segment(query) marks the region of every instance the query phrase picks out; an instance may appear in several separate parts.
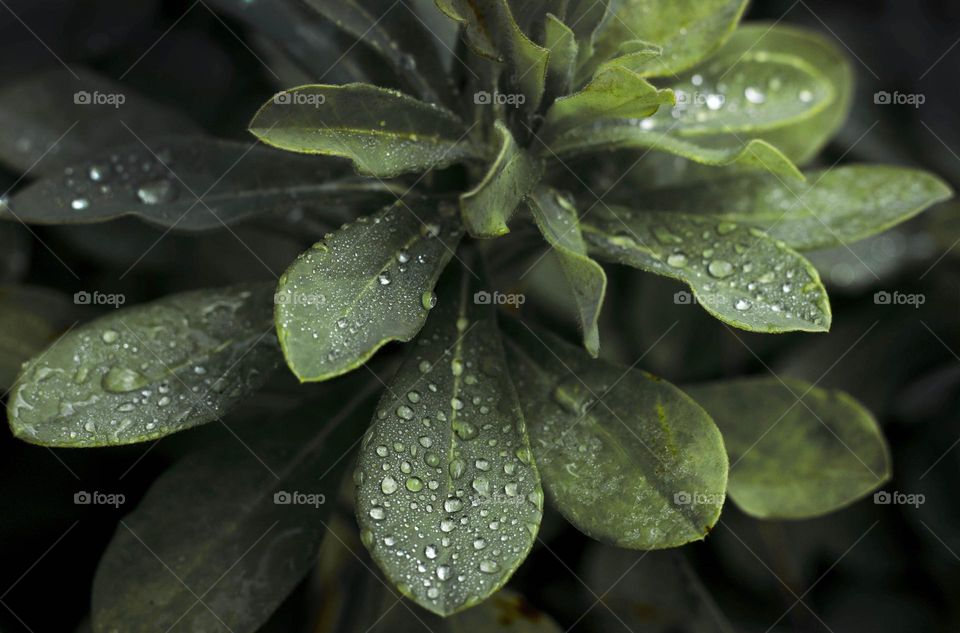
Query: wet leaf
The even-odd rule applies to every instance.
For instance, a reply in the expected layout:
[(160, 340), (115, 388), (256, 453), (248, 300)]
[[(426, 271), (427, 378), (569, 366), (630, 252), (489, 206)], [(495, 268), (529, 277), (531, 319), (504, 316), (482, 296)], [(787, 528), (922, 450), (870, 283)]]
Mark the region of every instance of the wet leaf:
[(535, 459), (552, 504), (579, 530), (600, 541), (630, 549), (657, 549), (674, 547), (704, 538), (718, 519), (723, 504), (727, 480), (727, 459), (720, 433), (704, 410), (677, 388), (645, 372), (589, 358), (583, 352), (547, 333), (539, 334), (516, 322), (503, 324), (509, 332), (508, 357), (530, 433)]
[(600, 344), (598, 322), (605, 294), (607, 281), (603, 268), (590, 258), (580, 230), (578, 213), (572, 202), (556, 191), (542, 186), (527, 200), (535, 220), (543, 236), (551, 246), (560, 263), (575, 300), (585, 348), (594, 357), (598, 357)]
[(120, 310), (73, 329), (24, 366), (8, 402), (8, 420), (15, 436), (39, 445), (80, 447), (103, 446), (143, 442), (214, 420), (262, 384), (281, 360), (271, 326), (272, 288), (266, 285), (244, 285), (188, 292)]
[(826, 291), (817, 272), (806, 259), (782, 243), (751, 227), (713, 218), (666, 212), (635, 212), (628, 209), (610, 207), (596, 210), (581, 222), (581, 228), (592, 253), (599, 257), (673, 278), (688, 283), (694, 294), (678, 293), (674, 300), (678, 303), (698, 303), (715, 317), (729, 324), (746, 330), (769, 333), (792, 331), (828, 331), (832, 319)]
[(89, 156), (83, 161), (66, 166), (64, 174), (46, 176), (13, 195), (8, 208), (0, 207), (0, 214), (31, 224), (66, 224), (99, 222), (130, 215), (160, 226), (186, 231), (219, 229), (262, 214), (287, 212), (302, 204), (331, 207), (390, 200), (395, 198), (383, 183), (360, 181), (332, 161), (297, 155), (247, 143), (190, 137), (163, 139), (148, 149), (138, 142)]
[(398, 92), (366, 84), (328, 85), (317, 84), (296, 87), (279, 93), (263, 105), (250, 123), (250, 131), (268, 145), (295, 152), (346, 157), (350, 159), (359, 173), (382, 178), (393, 177), (409, 171), (425, 171), (446, 166), (465, 159), (478, 157), (476, 151), (466, 139), (468, 129), (453, 113), (439, 106), (423, 102)]
[(768, 176), (743, 176), (651, 191), (634, 196), (640, 206), (657, 210), (699, 214), (755, 227), (799, 250), (819, 249), (857, 241), (881, 232), (912, 217), (931, 206), (952, 197), (952, 191), (948, 185), (928, 172), (904, 168), (875, 165), (854, 165), (807, 172), (807, 183), (792, 183)]
[(498, 237), (509, 232), (508, 222), (526, 194), (532, 190), (539, 180), (543, 170), (543, 164), (518, 145), (510, 131), (502, 122), (498, 121), (494, 127), (501, 141), (500, 151), (480, 183), (460, 196), (463, 221), (469, 233), (474, 237), (487, 238)]
[(891, 472), (889, 450), (876, 420), (862, 405), (844, 392), (821, 389), (799, 380), (760, 377), (708, 383), (684, 389), (712, 414), (723, 435), (731, 461), (729, 495), (738, 506), (750, 515), (762, 518), (784, 518), (793, 519), (815, 517), (844, 507), (868, 494), (889, 479)]
[(150, 101), (125, 85), (103, 77), (88, 69), (71, 65), (79, 75), (79, 80), (66, 70), (59, 68), (36, 74), (22, 81), (8, 84), (0, 91), (0, 162), (19, 172), (29, 171), (32, 175), (57, 173), (64, 165), (84, 160), (93, 151), (117, 145), (125, 145), (137, 140), (131, 130), (147, 142), (161, 135), (201, 133), (198, 126), (185, 116)]
[(730, 34), (740, 20), (748, 0), (622, 0), (596, 48), (596, 61), (603, 61), (613, 56), (622, 43), (631, 40), (643, 40), (660, 46), (664, 50), (661, 57), (651, 60), (641, 73), (647, 76), (670, 76), (689, 68), (718, 48)]
[(528, 554), (540, 524), (543, 497), (524, 422), (506, 365), (492, 304), (475, 299), (481, 291), (467, 271), (456, 266), (441, 281), (439, 301), (418, 340), (385, 393), (372, 426), (362, 445), (357, 474), (356, 505), (362, 540), (390, 581), (405, 595), (433, 613), (446, 616), (486, 600), (506, 582)]
[(330, 391), (278, 416), (275, 422), (265, 425), (263, 419), (234, 425), (235, 437), (227, 436), (181, 460), (159, 477), (133, 512), (123, 519), (101, 560), (94, 580), (92, 606), (96, 631), (122, 630), (132, 633), (151, 631), (255, 632), (316, 563), (316, 557), (349, 460), (343, 457), (359, 440), (373, 404), (369, 388), (343, 407), (343, 391)]
[(277, 289), (275, 318), (278, 335), (288, 366), (302, 382), (325, 380), (357, 368), (389, 341), (408, 341), (420, 330), (434, 301), (433, 287), (451, 257), (462, 234), (453, 209), (444, 203), (397, 203), (373, 215), (363, 217), (333, 233), (301, 255), (282, 276)]

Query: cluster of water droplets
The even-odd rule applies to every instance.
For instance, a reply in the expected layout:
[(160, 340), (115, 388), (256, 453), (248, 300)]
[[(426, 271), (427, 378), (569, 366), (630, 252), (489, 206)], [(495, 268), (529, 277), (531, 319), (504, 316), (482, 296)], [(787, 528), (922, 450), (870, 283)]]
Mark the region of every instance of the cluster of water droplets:
[(236, 293), (188, 293), (162, 303), (128, 309), (121, 315), (104, 317), (63, 337), (50, 351), (25, 365), (23, 377), (11, 397), (14, 422), (29, 435), (51, 444), (96, 443), (115, 443), (157, 436), (214, 418), (245, 393), (259, 386), (276, 363), (276, 341), (270, 336), (259, 339), (269, 324), (269, 292), (244, 290)]
[(621, 210), (616, 213), (620, 220), (607, 222), (607, 236), (599, 239), (599, 243), (613, 249), (619, 260), (686, 281), (694, 288), (697, 300), (712, 310), (736, 320), (746, 320), (758, 326), (796, 326), (806, 323), (822, 327), (828, 318), (825, 293), (815, 277), (815, 272), (801, 257), (783, 248), (783, 244), (750, 227), (723, 220), (669, 213), (647, 213)]
[[(420, 335), (416, 356), (407, 360), (380, 405), (374, 424), (364, 440), (355, 479), (362, 539), (397, 586), (423, 603), (436, 603), (438, 611), (448, 611), (489, 593), (522, 560), (534, 540), (542, 511), (543, 498), (533, 466), (529, 447), (518, 430), (524, 424), (509, 396), (502, 363), (493, 359), (482, 341), (482, 325), (468, 332), (470, 323), (462, 317), (449, 332)], [(451, 351), (461, 335), (460, 356)]]

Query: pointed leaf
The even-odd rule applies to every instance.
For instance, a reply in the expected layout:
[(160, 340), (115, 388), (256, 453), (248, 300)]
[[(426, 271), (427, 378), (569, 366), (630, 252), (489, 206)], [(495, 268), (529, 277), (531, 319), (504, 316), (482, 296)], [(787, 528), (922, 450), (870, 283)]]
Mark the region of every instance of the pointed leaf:
[(952, 197), (952, 191), (946, 183), (925, 171), (876, 165), (853, 165), (806, 173), (808, 183), (788, 183), (774, 177), (749, 175), (651, 191), (633, 197), (645, 208), (703, 215), (753, 226), (799, 250), (810, 250), (840, 245), (870, 237), (912, 217), (929, 207)]
[(750, 378), (697, 385), (684, 389), (712, 414), (723, 434), (731, 462), (729, 493), (734, 502), (748, 514), (762, 518), (811, 518), (839, 509), (870, 493), (890, 478), (890, 452), (876, 420), (862, 405), (845, 393), (820, 389), (799, 380), (771, 378)]
[(65, 224), (98, 222), (133, 215), (156, 225), (186, 231), (219, 229), (260, 214), (289, 212), (293, 206), (307, 204), (330, 207), (352, 202), (388, 201), (395, 198), (383, 184), (359, 181), (331, 159), (325, 161), (240, 142), (189, 137), (165, 139), (148, 149), (138, 142), (93, 155), (66, 168), (73, 176), (65, 181), (61, 174), (35, 181), (15, 194), (7, 207), (0, 206), (0, 214), (30, 224)]
[(467, 129), (454, 114), (438, 106), (425, 103), (398, 92), (364, 84), (350, 84), (339, 86), (317, 84), (297, 87), (281, 92), (261, 107), (250, 124), (250, 131), (267, 144), (290, 151), (347, 157), (352, 160), (359, 173), (384, 178), (393, 177), (409, 171), (423, 171), (446, 166), (478, 155), (466, 139)]
[(83, 447), (117, 445), (150, 440), (217, 419), (242, 398), (260, 387), (281, 360), (271, 326), (272, 288), (268, 285), (239, 285), (221, 289), (209, 289), (168, 296), (157, 301), (120, 310), (73, 329), (24, 366), (8, 402), (8, 419), (14, 435), (31, 443), (50, 446)]
[(552, 503), (577, 529), (600, 541), (631, 549), (656, 549), (674, 547), (704, 538), (719, 517), (727, 483), (727, 460), (721, 435), (707, 413), (677, 388), (649, 374), (587, 357), (583, 352), (549, 334), (535, 334), (523, 324), (504, 323), (511, 336), (508, 357), (529, 427), (534, 456)]
[(600, 257), (683, 281), (689, 285), (697, 302), (715, 317), (736, 327), (757, 332), (824, 331), (829, 330), (831, 315), (827, 294), (817, 272), (807, 260), (782, 243), (751, 227), (705, 217), (674, 213), (636, 212), (620, 207), (595, 211), (580, 223), (591, 252)]
[(232, 429), (240, 441), (227, 436), (176, 463), (156, 480), (135, 510), (121, 521), (99, 564), (93, 585), (92, 612), (97, 631), (122, 631), (133, 633), (162, 630), (171, 632), (251, 633), (259, 628), (316, 563), (316, 557), (349, 460), (343, 457), (359, 440), (373, 403), (369, 388), (343, 407), (343, 391), (333, 390), (281, 415), (275, 423), (240, 423)]
[(603, 69), (579, 92), (556, 99), (547, 114), (543, 136), (548, 139), (570, 129), (595, 123), (600, 119), (639, 119), (650, 116), (657, 111), (661, 104), (673, 104), (673, 94), (669, 90), (659, 91), (642, 77), (622, 66), (613, 65)]
[(549, 98), (555, 98), (568, 93), (573, 82), (576, 69), (578, 50), (577, 40), (574, 32), (558, 18), (552, 14), (547, 14), (544, 30), (544, 45), (549, 51), (547, 71), (547, 93)]
[(538, 110), (544, 93), (549, 51), (531, 40), (518, 25), (512, 13), (509, 0), (492, 0), (488, 18), (494, 40), (507, 61), (507, 77), (511, 85), (525, 96), (524, 108), (531, 112)]
[(647, 76), (670, 76), (689, 68), (718, 48), (731, 33), (740, 19), (747, 4), (747, 0), (621, 0), (614, 16), (597, 45), (595, 55), (598, 62), (610, 58), (623, 42), (640, 39), (663, 47), (663, 55), (651, 61), (641, 73)]
[(483, 57), (491, 59), (499, 59), (500, 55), (487, 22), (487, 17), (478, 4), (472, 0), (435, 0), (436, 5), (441, 12), (459, 25), (464, 40), (473, 52)]
[(660, 57), (663, 52), (661, 46), (640, 40), (630, 40), (623, 43), (619, 48), (617, 56), (601, 64), (597, 72), (612, 66), (620, 66), (640, 75), (650, 62)]
[(147, 141), (160, 135), (200, 133), (199, 127), (185, 116), (150, 101), (125, 85), (103, 77), (86, 68), (74, 67), (79, 79), (60, 67), (34, 75), (20, 82), (9, 83), (0, 90), (0, 162), (19, 172), (30, 170), (31, 174), (61, 174), (65, 164), (84, 160), (91, 151), (137, 141), (131, 130)]
[(372, 427), (362, 445), (357, 474), (356, 506), (364, 542), (383, 571), (402, 593), (436, 614), (448, 615), (482, 602), (502, 587), (525, 558), (535, 539), (542, 513), (543, 495), (516, 395), (507, 370), (493, 306), (476, 301), (469, 274), (458, 266), (447, 272), (438, 293), (439, 301), (422, 333), (384, 395)]
[(543, 163), (518, 145), (508, 128), (499, 120), (494, 126), (501, 140), (501, 149), (496, 159), (490, 166), (482, 181), (471, 190), (460, 196), (463, 222), (472, 236), (482, 238), (498, 237), (509, 232), (508, 222), (525, 195), (529, 193), (538, 183), (543, 171)]
[(288, 366), (302, 382), (322, 381), (353, 370), (365, 362), (388, 341), (408, 341), (420, 330), (433, 303), (433, 288), (462, 235), (453, 212), (446, 204), (424, 203), (419, 204), (398, 202), (372, 216), (361, 218), (326, 237), (300, 256), (281, 277), (277, 290), (275, 319), (278, 335)]
[(557, 191), (544, 187), (539, 189), (527, 200), (534, 218), (542, 234), (558, 258), (578, 308), (578, 315), (583, 334), (584, 346), (593, 358), (598, 356), (600, 343), (599, 338), (598, 321), (605, 294), (607, 281), (604, 269), (587, 255), (587, 248), (579, 227), (579, 217), (576, 209), (570, 201)]

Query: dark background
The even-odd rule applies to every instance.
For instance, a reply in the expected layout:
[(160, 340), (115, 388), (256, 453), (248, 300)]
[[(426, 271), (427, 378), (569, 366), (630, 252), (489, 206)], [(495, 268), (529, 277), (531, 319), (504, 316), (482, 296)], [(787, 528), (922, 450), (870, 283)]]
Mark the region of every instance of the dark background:
[[(895, 476), (885, 489), (926, 495), (922, 507), (874, 505), (871, 497), (823, 519), (797, 522), (756, 522), (727, 504), (721, 527), (704, 543), (684, 549), (722, 611), (739, 631), (796, 631), (960, 631), (960, 446), (952, 448), (960, 437), (960, 299), (957, 207), (946, 204), (888, 235), (855, 246), (857, 258), (844, 251), (822, 253), (815, 260), (830, 288), (836, 322), (830, 335), (738, 336), (698, 312), (660, 300), (676, 291), (674, 284), (647, 276), (613, 276), (613, 287), (635, 289), (636, 305), (620, 304), (607, 320), (629, 326), (634, 335), (621, 343), (625, 358), (645, 349), (675, 320), (681, 321), (645, 365), (674, 382), (776, 371), (848, 390), (877, 413), (892, 449)], [(166, 105), (180, 108), (212, 133), (240, 138), (252, 111), (280, 86), (246, 46), (261, 50), (245, 26), (191, 2), (6, 0), (0, 4), (0, 82), (10, 82), (59, 62), (84, 64), (116, 79), (133, 65), (123, 82)], [(89, 607), (91, 581), (98, 559), (125, 510), (73, 504), (77, 490), (106, 490), (126, 494), (128, 510), (172, 460), (199, 443), (221, 439), (222, 429), (200, 429), (168, 438), (146, 453), (143, 446), (89, 450), (49, 450), (14, 441), (4, 424), (0, 429), (0, 600), (0, 631), (70, 631), (80, 624)], [(823, 164), (864, 161), (923, 166), (960, 188), (960, 98), (957, 81), (960, 64), (960, 3), (944, 0), (861, 2), (768, 0), (753, 2), (748, 17), (806, 25), (838, 40), (850, 53), (859, 81), (850, 121), (820, 160)], [(202, 276), (213, 281), (269, 278), (254, 259), (230, 239), (171, 237), (132, 275), (118, 283), (115, 271), (157, 236), (151, 229), (123, 221), (110, 226), (37, 230), (85, 279), (112, 274), (111, 286), (135, 302), (197, 284), (191, 265), (211, 264)], [(582, 571), (589, 549), (586, 539), (560, 522), (548, 520), (543, 532), (551, 547), (536, 549), (513, 583), (567, 629), (594, 600), (570, 570)], [(26, 282), (69, 289), (76, 285), (49, 253), (35, 244)], [(279, 272), (295, 255), (299, 246), (253, 234), (249, 241), (268, 266)], [(924, 294), (922, 307), (876, 305), (871, 298), (877, 290)], [(923, 94), (922, 107), (874, 104), (875, 91)], [(597, 609), (574, 630), (616, 630)], [(246, 408), (246, 416), (267, 414), (273, 401), (267, 397)], [(201, 250), (231, 264), (223, 269), (192, 253)], [(164, 267), (181, 259), (193, 263), (171, 276)], [(0, 184), (10, 185), (18, 174), (0, 172)], [(879, 275), (866, 272), (858, 257)], [(667, 306), (653, 314), (648, 305)]]

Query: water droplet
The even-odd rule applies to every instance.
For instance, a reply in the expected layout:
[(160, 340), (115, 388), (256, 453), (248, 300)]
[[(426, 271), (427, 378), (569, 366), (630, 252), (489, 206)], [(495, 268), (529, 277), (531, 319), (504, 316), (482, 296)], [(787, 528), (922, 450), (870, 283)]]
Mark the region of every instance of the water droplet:
[(104, 389), (113, 393), (124, 393), (138, 389), (148, 384), (148, 380), (145, 376), (134, 370), (127, 368), (119, 368), (113, 367), (103, 377), (101, 383)]
[(423, 486), (422, 480), (416, 477), (412, 477), (407, 479), (406, 483), (406, 487), (408, 491), (414, 492), (418, 492), (422, 490)]
[(436, 306), (437, 302), (437, 298), (434, 292), (430, 291), (422, 293), (421, 299), (421, 303), (424, 309), (430, 310)]
[(388, 475), (381, 480), (381, 489), (383, 493), (389, 495), (394, 493), (398, 489), (398, 485), (395, 479), (392, 476)]
[(721, 278), (730, 276), (734, 271), (732, 264), (723, 260), (713, 260), (708, 267), (708, 271), (712, 277)]
[(70, 205), (73, 210), (84, 210), (90, 207), (90, 201), (85, 198), (77, 198), (71, 201)]
[(747, 87), (744, 92), (744, 96), (750, 103), (757, 104), (761, 104), (766, 101), (766, 97), (763, 92), (753, 87)]
[(685, 266), (687, 262), (687, 259), (685, 255), (681, 253), (675, 253), (668, 256), (667, 261), (668, 265), (679, 268)]
[(429, 559), (434, 560), (438, 555), (438, 551), (436, 545), (427, 545), (424, 551), (424, 555)]
[(385, 515), (385, 512), (383, 508), (378, 506), (371, 509), (369, 513), (371, 518), (378, 521), (384, 519)]
[(175, 198), (176, 191), (172, 183), (168, 180), (162, 180), (145, 184), (137, 189), (137, 196), (142, 203), (147, 204), (158, 204), (171, 201)]
[(499, 569), (499, 565), (495, 561), (489, 560), (484, 560), (479, 564), (479, 568), (481, 572), (486, 573), (496, 573)]
[(379, 284), (385, 286), (391, 284), (391, 278), (388, 272), (383, 272), (378, 275), (378, 280)]
[(734, 308), (740, 311), (745, 311), (749, 309), (752, 304), (748, 301), (744, 299), (740, 299), (736, 301)]
[(116, 331), (112, 330), (106, 330), (101, 334), (101, 339), (106, 343), (112, 343), (116, 342), (119, 337), (119, 335)]

